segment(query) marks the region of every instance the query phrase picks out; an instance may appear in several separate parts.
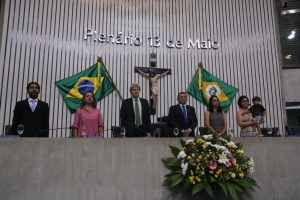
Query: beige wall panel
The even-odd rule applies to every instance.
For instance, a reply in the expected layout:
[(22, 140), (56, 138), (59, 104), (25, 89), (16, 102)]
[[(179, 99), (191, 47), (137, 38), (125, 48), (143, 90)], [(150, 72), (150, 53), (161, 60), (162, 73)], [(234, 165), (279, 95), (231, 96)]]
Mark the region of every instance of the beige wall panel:
[(284, 89), (285, 101), (288, 102), (300, 102), (300, 87), (299, 89), (300, 83), (300, 69), (287, 69), (283, 71)]

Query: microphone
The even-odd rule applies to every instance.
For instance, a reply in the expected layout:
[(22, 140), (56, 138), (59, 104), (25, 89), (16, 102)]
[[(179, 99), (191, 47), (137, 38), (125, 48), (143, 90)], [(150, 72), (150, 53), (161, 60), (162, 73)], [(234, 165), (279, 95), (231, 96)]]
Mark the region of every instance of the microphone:
[(44, 132), (52, 130), (56, 130), (67, 129), (73, 129), (73, 127), (71, 126), (69, 127), (59, 128), (55, 128), (49, 129), (39, 130), (35, 133), (35, 137), (37, 137), (39, 132)]
[(148, 135), (148, 133), (142, 129), (131, 123), (125, 120), (123, 120), (124, 122), (137, 129), (145, 133), (146, 135), (147, 137)]

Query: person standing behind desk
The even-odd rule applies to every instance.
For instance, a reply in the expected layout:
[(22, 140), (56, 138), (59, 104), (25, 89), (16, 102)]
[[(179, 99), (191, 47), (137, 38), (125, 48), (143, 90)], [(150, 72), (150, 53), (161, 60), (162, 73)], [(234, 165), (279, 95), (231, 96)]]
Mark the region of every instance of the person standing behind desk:
[(140, 85), (135, 83), (133, 83), (130, 87), (130, 92), (132, 97), (125, 100), (122, 103), (120, 112), (121, 124), (122, 127), (125, 127), (126, 131), (126, 137), (141, 137), (146, 136), (150, 137), (150, 125), (151, 121), (150, 116), (150, 107), (147, 99), (139, 98), (140, 89)]
[(23, 100), (16, 103), (14, 110), (13, 122), (12, 127), (12, 133), (17, 135), (17, 126), (21, 123), (24, 127), (24, 131), (21, 135), (21, 137), (49, 137), (49, 131), (46, 129), (49, 129), (49, 108), (48, 104), (38, 99), (38, 96), (40, 92), (40, 85), (36, 82), (32, 82), (27, 85), (27, 92), (30, 97), (25, 100)]
[(252, 113), (247, 111), (249, 111), (249, 101), (248, 97), (243, 95), (244, 96), (240, 96), (238, 100), (238, 105), (240, 109), (240, 110), (237, 111), (236, 116), (237, 122), (240, 127), (241, 127), (240, 134), (242, 137), (247, 136), (253, 136), (252, 124), (253, 125), (259, 125), (259, 121), (255, 120), (256, 121), (251, 120), (252, 116)]
[(169, 117), (169, 123), (173, 129), (178, 127), (179, 131), (179, 137), (182, 136), (195, 136), (194, 130), (196, 127), (198, 122), (195, 111), (195, 108), (191, 106), (186, 105), (187, 100), (187, 96), (185, 92), (180, 92), (178, 95), (177, 100), (179, 104), (170, 107), (169, 112), (168, 119)]
[[(91, 91), (87, 91), (82, 98), (81, 107), (76, 111), (74, 120), (73, 129), (74, 137), (79, 137), (98, 136), (102, 136), (103, 134), (103, 127), (104, 125), (102, 115), (100, 110), (96, 108), (97, 103), (93, 92)], [(82, 127), (83, 127), (85, 126), (87, 130), (86, 135), (82, 136)]]
[(225, 113), (223, 112), (221, 107), (220, 106), (219, 98), (217, 96), (213, 95), (212, 95), (209, 100), (209, 105), (207, 110), (204, 115), (204, 123), (206, 127), (210, 129), (215, 133), (216, 133), (216, 137), (226, 137), (222, 135), (226, 132), (227, 128), (227, 121)]

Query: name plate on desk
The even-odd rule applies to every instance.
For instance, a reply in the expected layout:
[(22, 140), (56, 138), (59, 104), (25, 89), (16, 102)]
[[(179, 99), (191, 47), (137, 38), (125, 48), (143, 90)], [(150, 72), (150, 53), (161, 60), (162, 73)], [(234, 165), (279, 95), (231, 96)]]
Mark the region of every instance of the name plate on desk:
[(20, 135), (1, 135), (0, 137), (3, 138), (20, 138)]
[(102, 136), (88, 136), (88, 138), (105, 138)]

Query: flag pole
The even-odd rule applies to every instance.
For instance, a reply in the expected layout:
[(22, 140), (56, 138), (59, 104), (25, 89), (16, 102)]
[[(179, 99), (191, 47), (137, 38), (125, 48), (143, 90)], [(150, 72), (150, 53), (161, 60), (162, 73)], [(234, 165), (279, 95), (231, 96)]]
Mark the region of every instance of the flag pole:
[(110, 81), (113, 85), (117, 93), (121, 99), (122, 100), (124, 100), (117, 88), (110, 75), (107, 69), (106, 68), (106, 67), (102, 61), (102, 57), (98, 57), (98, 62), (100, 62), (101, 64), (101, 61), (106, 72), (106, 74), (107, 74)]
[(202, 83), (202, 66), (203, 68), (202, 60), (198, 65), (198, 86), (199, 90), (203, 90)]

